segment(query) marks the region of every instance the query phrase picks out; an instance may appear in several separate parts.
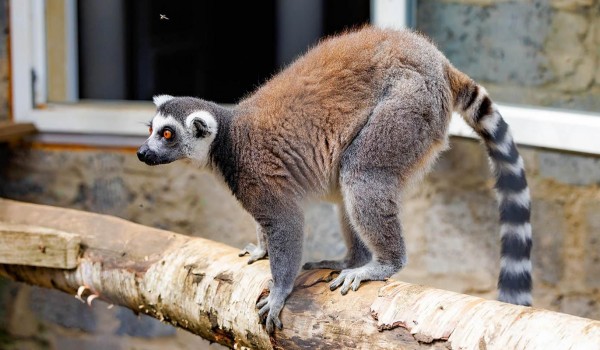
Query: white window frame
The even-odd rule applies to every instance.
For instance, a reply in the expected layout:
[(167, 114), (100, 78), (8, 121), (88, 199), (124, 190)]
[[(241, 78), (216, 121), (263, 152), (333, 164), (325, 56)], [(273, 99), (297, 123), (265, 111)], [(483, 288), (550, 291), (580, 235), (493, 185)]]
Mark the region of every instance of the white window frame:
[[(32, 86), (31, 72), (35, 69), (39, 79), (45, 76), (44, 24), (43, 15), (43, 0), (10, 0), (10, 11), (12, 106), (13, 119), (17, 122), (33, 122), (42, 133), (42, 142), (59, 142), (75, 134), (74, 143), (85, 143), (90, 139), (81, 135), (111, 135), (109, 143), (122, 143), (117, 146), (136, 144), (137, 137), (145, 136), (147, 131), (143, 124), (151, 118), (154, 112), (154, 108), (151, 102), (86, 102), (70, 104), (44, 104), (45, 88)], [(517, 143), (524, 145), (595, 154), (600, 154), (600, 114), (572, 111), (499, 104), (499, 110), (510, 125)], [(375, 25), (387, 27), (404, 28), (410, 15), (407, 10), (410, 0), (372, 0), (372, 21)], [(477, 137), (458, 115), (454, 115), (450, 125), (450, 135), (473, 138)], [(36, 104), (43, 106), (37, 109), (32, 105), (34, 88), (36, 88)], [(103, 141), (89, 141), (90, 144), (98, 145)], [(43, 134), (54, 134), (56, 137), (48, 136)]]
[[(61, 134), (61, 138), (43, 136), (42, 140), (59, 140), (78, 143), (87, 139), (79, 135), (74, 140), (69, 140), (69, 135), (76, 134), (130, 136), (147, 136), (146, 124), (152, 117), (155, 111), (154, 105), (149, 101), (83, 102), (68, 104), (45, 103), (46, 92), (43, 84), (32, 84), (32, 74), (35, 70), (38, 79), (45, 77), (45, 35), (44, 0), (9, 0), (11, 54), (12, 114), (14, 122), (33, 122), (40, 132)], [(120, 141), (111, 137), (107, 143)], [(75, 38), (65, 35), (68, 40), (75, 40)], [(36, 107), (32, 102), (35, 97)], [(98, 140), (91, 143), (97, 144)]]

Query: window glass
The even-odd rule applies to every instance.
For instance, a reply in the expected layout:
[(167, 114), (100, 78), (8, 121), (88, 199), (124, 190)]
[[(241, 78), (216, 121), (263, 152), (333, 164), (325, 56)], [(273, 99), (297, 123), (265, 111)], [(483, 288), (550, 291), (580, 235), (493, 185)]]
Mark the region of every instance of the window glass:
[(600, 112), (600, 2), (592, 0), (504, 0), (500, 1), (484, 0), (417, 0), (417, 29), (431, 37), (455, 66), (485, 86), (495, 100), (500, 102), (572, 109), (594, 112)]
[[(78, 99), (149, 100), (156, 94), (191, 95), (222, 103), (234, 103), (252, 91), (322, 37), (369, 22), (370, 0), (337, 1), (333, 0), (277, 0), (243, 1), (152, 0), (136, 1), (114, 0), (86, 0), (77, 2), (77, 13)], [(47, 28), (56, 27), (61, 16), (47, 17)], [(49, 49), (53, 39), (49, 37)]]

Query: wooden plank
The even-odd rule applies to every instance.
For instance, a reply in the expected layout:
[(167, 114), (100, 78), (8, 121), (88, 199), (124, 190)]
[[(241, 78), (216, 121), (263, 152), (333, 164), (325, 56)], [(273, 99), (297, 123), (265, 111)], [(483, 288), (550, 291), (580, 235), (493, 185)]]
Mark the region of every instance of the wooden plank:
[(4, 122), (0, 122), (0, 142), (11, 141), (30, 134), (38, 132), (33, 123), (22, 123)]
[(76, 268), (78, 264), (78, 259), (80, 247), (81, 239), (79, 235), (42, 227), (0, 222), (0, 263), (68, 269)]

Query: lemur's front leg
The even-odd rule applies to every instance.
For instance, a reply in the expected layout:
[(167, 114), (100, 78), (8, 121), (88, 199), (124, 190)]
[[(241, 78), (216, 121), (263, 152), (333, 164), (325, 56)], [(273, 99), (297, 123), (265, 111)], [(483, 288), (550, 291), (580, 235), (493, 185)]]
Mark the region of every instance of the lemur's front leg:
[(268, 252), (273, 282), (269, 295), (258, 302), (259, 316), (265, 324), (268, 333), (272, 333), (275, 327), (282, 329), (282, 324), (279, 315), (287, 298), (292, 291), (295, 279), (300, 268), (302, 254), (303, 232), (303, 214), (299, 208), (289, 209), (281, 210), (268, 210), (272, 213), (268, 217), (256, 218), (266, 232), (268, 243)]
[(252, 243), (247, 244), (245, 248), (240, 251), (239, 256), (241, 257), (247, 254), (251, 255), (248, 261), (248, 264), (251, 264), (260, 259), (266, 258), (267, 254), (267, 245), (266, 234), (261, 225), (257, 224), (256, 232), (257, 238), (257, 246)]

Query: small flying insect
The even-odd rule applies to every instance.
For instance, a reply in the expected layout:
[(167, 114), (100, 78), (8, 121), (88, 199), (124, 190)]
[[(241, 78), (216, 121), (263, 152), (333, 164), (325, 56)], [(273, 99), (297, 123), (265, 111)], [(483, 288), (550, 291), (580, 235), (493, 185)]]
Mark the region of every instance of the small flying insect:
[(162, 14), (160, 14), (160, 20), (169, 20), (169, 19), (166, 15)]

